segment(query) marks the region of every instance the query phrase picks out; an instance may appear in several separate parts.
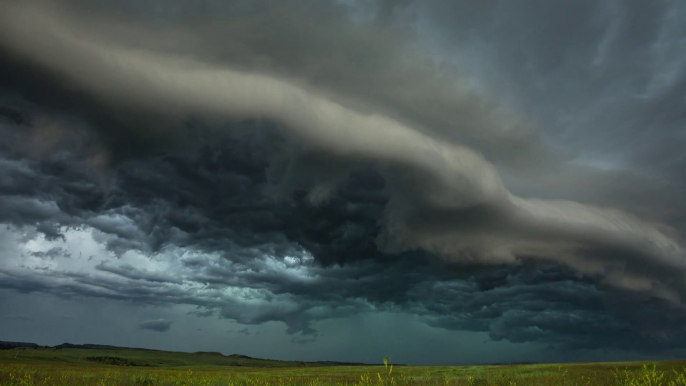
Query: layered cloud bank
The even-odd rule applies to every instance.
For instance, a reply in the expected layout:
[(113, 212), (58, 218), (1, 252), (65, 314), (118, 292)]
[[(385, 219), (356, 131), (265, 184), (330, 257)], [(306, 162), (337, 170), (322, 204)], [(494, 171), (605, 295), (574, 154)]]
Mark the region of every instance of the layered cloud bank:
[[(497, 168), (502, 167), (509, 178), (551, 171), (531, 166), (530, 155), (576, 175), (539, 137), (511, 128), (513, 120), (486, 106), (489, 100), (455, 81), (453, 89), (421, 90), (439, 100), (442, 92), (460, 114), (449, 115), (419, 103), (406, 109), (411, 98), (396, 97), (383, 104), (384, 91), (356, 97), (351, 89), (329, 82), (321, 85), (275, 66), (250, 68), (238, 60), (209, 58), (189, 47), (155, 47), (156, 31), (70, 8), (23, 1), (0, 4), (0, 47), (8, 79), (3, 80), (9, 91), (26, 98), (6, 110), (3, 130), (19, 145), (4, 148), (0, 221), (43, 233), (46, 242), (65, 240), (70, 226), (84, 229), (117, 256), (135, 251), (168, 261), (183, 276), (181, 282), (134, 266), (99, 262), (82, 275), (109, 275), (145, 287), (136, 293), (163, 289), (171, 304), (194, 304), (207, 312), (247, 323), (282, 320), (292, 333), (315, 334), (309, 322), (388, 306), (414, 312), (435, 327), (490, 331), (492, 338), (587, 347), (622, 344), (615, 333), (598, 342), (595, 331), (575, 331), (560, 319), (563, 313), (577, 310), (600, 331), (612, 325), (624, 333), (643, 334), (639, 347), (678, 347), (685, 332), (675, 327), (685, 318), (680, 298), (685, 294), (686, 257), (679, 232), (662, 218), (642, 219), (623, 208), (517, 194), (507, 188)], [(2, 269), (4, 287), (60, 293), (66, 287), (81, 295), (136, 299), (113, 281), (107, 291), (85, 291), (84, 278), (58, 264), (34, 277), (7, 259)], [(628, 293), (638, 294), (637, 301), (671, 315), (669, 321), (656, 326), (638, 315), (619, 323), (626, 309), (610, 310), (602, 307), (611, 298), (622, 299)], [(246, 297), (281, 299), (276, 307), (265, 302), (243, 303), (216, 294), (224, 288), (244, 288)], [(490, 310), (487, 304), (498, 291), (505, 298), (533, 297), (510, 306), (521, 311)], [(182, 146), (192, 116), (203, 123), (188, 147)], [(201, 255), (196, 259), (182, 258), (168, 251), (180, 249)], [(578, 302), (564, 295), (571, 288), (591, 300)], [(507, 149), (507, 142), (518, 145), (526, 138), (521, 157)], [(373, 273), (378, 264), (391, 264), (387, 277)], [(438, 273), (430, 264), (448, 265), (452, 274)], [(550, 309), (550, 320), (538, 320), (537, 311)], [(136, 45), (126, 34), (133, 30), (141, 42)], [(455, 129), (439, 127), (449, 116)], [(316, 290), (326, 282), (332, 285), (330, 292)], [(350, 284), (353, 277), (366, 279), (359, 285)], [(40, 116), (59, 116), (47, 124)], [(675, 340), (653, 341), (662, 334)], [(540, 332), (528, 331), (527, 324), (536, 325)], [(90, 138), (86, 145), (72, 138)], [(406, 283), (402, 277), (416, 271)], [(509, 169), (526, 168), (519, 174)]]

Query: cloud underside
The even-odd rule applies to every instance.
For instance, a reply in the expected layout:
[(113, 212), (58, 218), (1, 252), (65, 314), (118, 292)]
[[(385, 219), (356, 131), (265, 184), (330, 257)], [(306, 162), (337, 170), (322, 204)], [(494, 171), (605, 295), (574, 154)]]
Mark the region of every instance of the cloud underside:
[(153, 320), (147, 320), (140, 323), (139, 326), (140, 329), (149, 330), (159, 332), (166, 332), (171, 328), (172, 322), (164, 319), (155, 319)]
[[(33, 267), (7, 258), (0, 267), (0, 284), (21, 291), (40, 291), (71, 296), (90, 296), (157, 304), (197, 305), (199, 315), (216, 315), (248, 324), (282, 320), (293, 334), (316, 335), (312, 322), (382, 309), (413, 313), (434, 327), (489, 332), (492, 339), (519, 342), (535, 341), (568, 348), (668, 349), (683, 345), (684, 252), (677, 231), (664, 223), (643, 220), (627, 211), (562, 200), (522, 197), (508, 191), (495, 165), (482, 156), (477, 130), (467, 128), (460, 143), (426, 127), (434, 123), (419, 113), (395, 116), (389, 107), (364, 112), (360, 102), (273, 71), (247, 72), (239, 63), (203, 61), (200, 54), (182, 56), (123, 43), (122, 28), (110, 23), (118, 38), (106, 39), (96, 23), (82, 15), (33, 3), (9, 2), (0, 6), (0, 46), (6, 72), (33, 79), (25, 84), (3, 77), (10, 90), (26, 98), (1, 111), (4, 142), (0, 167), (0, 220), (15, 227), (4, 233), (19, 249), (3, 251), (7, 256), (31, 256)], [(497, 129), (508, 121), (486, 108), (467, 90), (458, 88), (451, 97), (469, 125), (476, 122), (490, 142), (518, 141)], [(93, 259), (75, 255), (78, 237), (93, 245)], [(166, 321), (147, 321), (139, 327), (162, 331), (170, 329)], [(644, 313), (630, 312), (638, 304)]]

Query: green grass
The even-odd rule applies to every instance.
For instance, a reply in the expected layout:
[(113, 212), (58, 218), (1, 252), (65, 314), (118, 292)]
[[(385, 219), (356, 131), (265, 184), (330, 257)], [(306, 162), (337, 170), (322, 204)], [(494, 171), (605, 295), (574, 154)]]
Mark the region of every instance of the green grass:
[(0, 386), (62, 385), (109, 385), (118, 386), (141, 385), (156, 386), (179, 385), (278, 386), (296, 385), (301, 386), (430, 386), (493, 385), (522, 386), (545, 385), (686, 386), (686, 361), (667, 361), (650, 364), (636, 362), (515, 365), (487, 366), (395, 366), (381, 364), (377, 366), (339, 366), (325, 367), (305, 363), (242, 358), (222, 355), (218, 353), (188, 353), (121, 349), (123, 350), (47, 349), (0, 350)]

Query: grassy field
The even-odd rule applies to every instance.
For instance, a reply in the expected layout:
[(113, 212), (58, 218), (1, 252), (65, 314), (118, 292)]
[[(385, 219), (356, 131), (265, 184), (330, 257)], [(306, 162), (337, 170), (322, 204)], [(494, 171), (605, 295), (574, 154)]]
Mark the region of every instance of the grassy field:
[(336, 385), (363, 386), (440, 385), (445, 386), (470, 385), (505, 385), (509, 386), (548, 385), (577, 385), (686, 386), (686, 361), (659, 362), (650, 364), (632, 362), (622, 363), (591, 363), (556, 365), (453, 366), (449, 367), (419, 366), (324, 366), (313, 364), (255, 359), (238, 356), (224, 356), (218, 353), (184, 353), (127, 349), (123, 350), (40, 349), (16, 349), (0, 351), (0, 385), (184, 385), (282, 386), (291, 385), (316, 386)]

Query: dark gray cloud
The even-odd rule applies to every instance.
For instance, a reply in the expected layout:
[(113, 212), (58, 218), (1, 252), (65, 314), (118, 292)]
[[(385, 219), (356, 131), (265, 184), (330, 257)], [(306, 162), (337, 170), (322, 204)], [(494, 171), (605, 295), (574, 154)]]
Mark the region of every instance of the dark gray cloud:
[(139, 328), (146, 330), (161, 332), (167, 332), (171, 328), (172, 322), (164, 319), (157, 319), (155, 320), (148, 320), (144, 321), (139, 324)]
[(246, 328), (239, 330), (235, 331), (231, 330), (227, 331), (229, 333), (234, 334), (251, 335), (251, 333), (249, 329), (247, 328)]
[[(381, 230), (379, 220), (389, 199), (382, 176), (372, 170), (360, 170), (325, 202), (311, 205), (305, 190), (296, 189), (287, 197), (274, 198), (267, 176), (271, 158), (281, 159), (276, 152), (259, 153), (259, 149), (278, 148), (281, 138), (268, 128), (246, 136), (219, 139), (191, 154), (170, 154), (152, 159), (123, 163), (110, 178), (109, 187), (94, 190), (99, 201), (74, 201), (68, 196), (51, 196), (60, 208), (69, 208), (69, 223), (93, 229), (105, 255), (109, 250), (125, 259), (130, 250), (153, 254), (152, 260), (118, 261), (104, 255), (92, 261), (82, 255), (77, 266), (90, 267), (86, 273), (75, 270), (25, 271), (10, 267), (2, 270), (2, 286), (24, 292), (45, 292), (66, 297), (93, 297), (155, 306), (188, 305), (197, 307), (197, 316), (227, 318), (246, 324), (260, 324), (271, 321), (285, 322), (295, 342), (306, 342), (318, 336), (312, 322), (377, 310), (412, 312), (429, 325), (451, 330), (486, 332), (494, 340), (544, 343), (559, 349), (617, 348), (655, 352), (680, 348), (683, 314), (671, 304), (596, 284), (591, 277), (583, 278), (555, 264), (476, 267), (467, 262), (456, 268), (424, 252), (393, 254), (383, 253), (374, 242)], [(75, 259), (64, 254), (67, 247), (50, 247), (44, 252), (31, 252), (37, 258)], [(464, 219), (474, 227), (489, 214), (476, 212)], [(651, 309), (670, 318), (657, 322), (643, 311)], [(78, 158), (63, 165), (82, 166)], [(68, 240), (70, 228), (60, 227)], [(642, 337), (626, 342), (626, 335)], [(35, 170), (55, 170), (35, 165)], [(65, 203), (87, 203), (84, 207)], [(583, 326), (572, 327), (583, 320)]]
[[(670, 191), (683, 190), (683, 179), (668, 171), (670, 165), (676, 169), (683, 161), (678, 150), (684, 139), (681, 133), (685, 118), (679, 115), (683, 101), (683, 24), (678, 22), (686, 11), (683, 5), (661, 1), (649, 3), (608, 1), (597, 2), (585, 1), (563, 4), (534, 1), (518, 4), (501, 1), (486, 1), (478, 4), (430, 2), (417, 2), (412, 5), (422, 28), (442, 50), (450, 50), (453, 61), (475, 73), (483, 88), (497, 92), (519, 111), (527, 111), (533, 122), (547, 138), (579, 163), (630, 174), (641, 171), (637, 178), (649, 187), (631, 187), (631, 193), (650, 188), (657, 183), (668, 183)], [(614, 205), (622, 205), (623, 198), (603, 184), (603, 177), (615, 174), (606, 170), (589, 170), (584, 173), (583, 186), (566, 190), (572, 199), (589, 200), (577, 194), (602, 186), (597, 194), (610, 195)], [(658, 208), (661, 199), (653, 200), (660, 193), (652, 192), (650, 196), (631, 200), (631, 205), (639, 205), (647, 199)], [(680, 200), (671, 199), (669, 204), (680, 205)], [(548, 184), (555, 175), (545, 176)], [(570, 173), (560, 174), (568, 180)]]
[[(533, 2), (521, 5), (497, 2), (447, 4), (383, 2), (369, 8), (321, 3), (313, 7), (266, 2), (251, 5), (206, 3), (158, 9), (127, 2), (92, 7), (76, 0), (58, 4), (9, 2), (1, 6), (12, 19), (3, 24), (0, 129), (0, 222), (8, 226), (0, 274), (0, 286), (23, 293), (42, 292), (69, 298), (93, 298), (164, 307), (192, 306), (195, 316), (230, 319), (246, 325), (284, 322), (293, 342), (306, 343), (318, 338), (317, 322), (377, 311), (409, 313), (431, 326), (449, 330), (487, 333), (493, 341), (531, 342), (562, 350), (607, 349), (679, 353), (684, 346), (684, 272), (682, 180), (677, 155), (682, 116), (664, 106), (683, 97), (678, 86), (655, 92), (656, 69), (641, 67), (640, 58), (673, 41), (659, 32), (675, 9), (661, 3), (639, 10), (637, 5), (580, 2), (559, 7)], [(638, 133), (648, 122), (655, 127), (653, 140), (609, 143), (609, 139)]]

